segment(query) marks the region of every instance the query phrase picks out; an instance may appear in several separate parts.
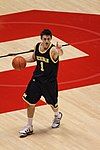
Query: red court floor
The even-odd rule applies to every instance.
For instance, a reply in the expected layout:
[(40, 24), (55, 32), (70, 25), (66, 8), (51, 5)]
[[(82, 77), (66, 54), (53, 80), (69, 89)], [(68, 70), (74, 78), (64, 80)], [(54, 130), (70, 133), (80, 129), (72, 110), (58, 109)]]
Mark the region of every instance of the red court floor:
[[(31, 10), (33, 11), (29, 11), (18, 13), (0, 16), (0, 42), (12, 41), (13, 40), (26, 38), (31, 37), (38, 36), (42, 29), (45, 28), (50, 28), (55, 36), (64, 41), (86, 53), (90, 56), (86, 57), (78, 58), (67, 60), (61, 61), (60, 64), (58, 76), (59, 90), (66, 90), (68, 89), (100, 83), (100, 27), (100, 16), (98, 15), (86, 14), (74, 13), (56, 12)], [(31, 76), (34, 69), (34, 67), (27, 67), (27, 68), (20, 72), (13, 70), (8, 71), (0, 72), (0, 113), (21, 109), (26, 107), (26, 105), (22, 100), (22, 95)], [(40, 101), (37, 105), (45, 104), (44, 102)]]

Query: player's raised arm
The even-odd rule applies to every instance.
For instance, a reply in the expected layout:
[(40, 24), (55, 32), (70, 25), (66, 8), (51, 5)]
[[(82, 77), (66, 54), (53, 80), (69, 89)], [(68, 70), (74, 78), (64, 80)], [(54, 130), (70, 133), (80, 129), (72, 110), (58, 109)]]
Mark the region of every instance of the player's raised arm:
[(53, 60), (57, 60), (59, 57), (59, 56), (63, 55), (63, 51), (61, 46), (57, 44), (59, 43), (57, 42), (56, 46), (52, 48), (51, 52), (51, 56)]

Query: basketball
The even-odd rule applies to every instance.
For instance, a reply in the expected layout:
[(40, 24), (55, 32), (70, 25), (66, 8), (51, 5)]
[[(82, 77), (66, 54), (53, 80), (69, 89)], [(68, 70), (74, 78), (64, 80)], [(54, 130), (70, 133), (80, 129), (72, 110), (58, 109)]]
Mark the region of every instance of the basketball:
[(26, 66), (26, 61), (22, 56), (19, 56), (15, 57), (12, 61), (12, 65), (14, 69), (19, 71), (24, 69)]

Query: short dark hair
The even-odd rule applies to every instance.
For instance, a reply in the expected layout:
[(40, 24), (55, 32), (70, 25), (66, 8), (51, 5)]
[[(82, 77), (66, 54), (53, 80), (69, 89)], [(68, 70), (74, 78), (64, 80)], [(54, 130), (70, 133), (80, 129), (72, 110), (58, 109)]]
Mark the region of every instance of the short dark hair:
[(44, 29), (41, 33), (40, 35), (42, 40), (42, 36), (45, 35), (50, 35), (52, 39), (52, 32), (48, 29)]

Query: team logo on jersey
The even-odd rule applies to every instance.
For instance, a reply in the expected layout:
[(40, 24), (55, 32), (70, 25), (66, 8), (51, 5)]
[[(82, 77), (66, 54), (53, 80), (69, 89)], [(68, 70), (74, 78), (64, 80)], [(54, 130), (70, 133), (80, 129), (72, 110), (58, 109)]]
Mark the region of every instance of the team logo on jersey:
[(37, 60), (42, 61), (48, 63), (49, 63), (49, 59), (41, 56), (36, 56)]

